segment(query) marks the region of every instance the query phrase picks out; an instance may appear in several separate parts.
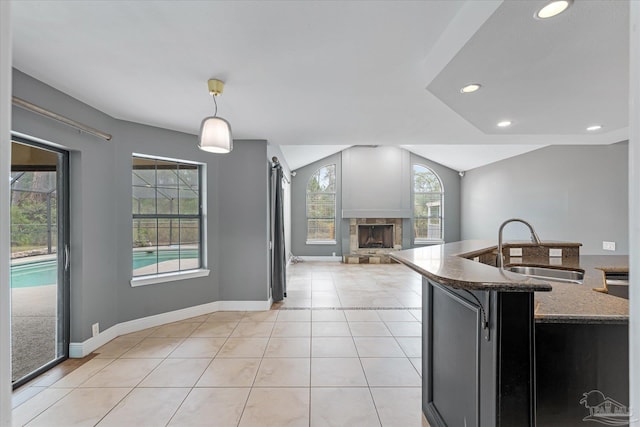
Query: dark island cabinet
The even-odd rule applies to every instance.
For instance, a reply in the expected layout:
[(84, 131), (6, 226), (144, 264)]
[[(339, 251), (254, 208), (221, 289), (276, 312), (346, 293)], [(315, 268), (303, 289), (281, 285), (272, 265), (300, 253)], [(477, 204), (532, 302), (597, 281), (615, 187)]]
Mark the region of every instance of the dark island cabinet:
[(628, 324), (598, 323), (536, 323), (536, 379), (538, 427), (560, 426), (565, 427), (583, 427), (590, 424), (623, 426), (628, 425), (629, 379), (629, 351)]
[(484, 426), (535, 426), (535, 388), (533, 292), (507, 292), (491, 290), (460, 290), (423, 278), (423, 406), (423, 410), (431, 426), (473, 427)]

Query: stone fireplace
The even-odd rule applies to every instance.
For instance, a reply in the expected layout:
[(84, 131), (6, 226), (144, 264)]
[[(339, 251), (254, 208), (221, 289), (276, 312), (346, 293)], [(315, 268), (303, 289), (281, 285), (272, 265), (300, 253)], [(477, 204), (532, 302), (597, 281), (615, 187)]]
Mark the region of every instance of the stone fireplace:
[(350, 247), (349, 254), (343, 257), (343, 262), (352, 264), (369, 263), (388, 263), (393, 262), (389, 256), (390, 252), (402, 249), (402, 218), (350, 218)]

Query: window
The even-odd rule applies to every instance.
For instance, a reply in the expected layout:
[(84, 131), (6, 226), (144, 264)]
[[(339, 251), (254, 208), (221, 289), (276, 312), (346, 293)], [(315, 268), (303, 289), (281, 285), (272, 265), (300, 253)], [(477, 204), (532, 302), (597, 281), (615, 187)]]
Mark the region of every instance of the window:
[(335, 244), (336, 188), (336, 165), (327, 165), (317, 170), (311, 177), (307, 185), (306, 196), (307, 238), (307, 243), (316, 244)]
[(180, 161), (146, 157), (135, 155), (132, 162), (133, 266), (133, 285), (136, 278), (163, 275), (191, 270), (197, 270), (203, 268), (203, 216), (201, 186), (203, 170), (202, 165)]
[(443, 200), (443, 187), (440, 179), (431, 169), (423, 165), (415, 164), (413, 167), (413, 191), (414, 213), (413, 217), (414, 231), (414, 239), (417, 243), (443, 240), (442, 214)]

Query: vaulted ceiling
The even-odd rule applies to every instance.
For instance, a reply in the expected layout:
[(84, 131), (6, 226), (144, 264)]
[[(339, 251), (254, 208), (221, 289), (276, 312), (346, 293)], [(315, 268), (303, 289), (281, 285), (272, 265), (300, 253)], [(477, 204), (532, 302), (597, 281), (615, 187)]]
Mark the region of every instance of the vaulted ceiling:
[[(263, 139), (280, 146), (292, 170), (351, 145), (398, 145), (458, 170), (466, 170), (550, 144), (608, 144), (628, 139), (628, 1), (576, 0), (565, 13), (546, 20), (535, 19), (533, 14), (547, 2), (538, 0), (475, 1), (435, 0), (425, 1), (180, 1), (14, 1), (13, 14), (14, 67), (116, 118), (197, 134), (201, 119), (212, 113), (214, 107), (205, 82), (211, 77), (226, 81), (225, 92), (218, 100), (219, 114), (231, 123), (235, 139)], [(483, 85), (473, 94), (460, 94), (460, 87), (473, 82)], [(513, 123), (508, 129), (495, 126), (502, 119)], [(603, 129), (589, 133), (587, 126), (601, 124)]]

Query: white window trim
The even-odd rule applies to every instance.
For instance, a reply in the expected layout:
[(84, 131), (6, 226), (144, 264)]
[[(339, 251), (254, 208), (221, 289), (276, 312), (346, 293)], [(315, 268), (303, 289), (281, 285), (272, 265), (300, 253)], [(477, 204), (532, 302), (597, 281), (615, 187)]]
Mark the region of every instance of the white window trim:
[(201, 211), (202, 231), (200, 246), (202, 261), (202, 265), (199, 269), (176, 271), (172, 272), (133, 277), (130, 281), (130, 287), (136, 287), (157, 284), (209, 276), (210, 272), (208, 268), (207, 222), (207, 164), (194, 161), (158, 156), (143, 154), (134, 152), (131, 157), (137, 157), (149, 159), (178, 162), (199, 166), (201, 173), (200, 195), (202, 203)]
[[(445, 244), (444, 236), (445, 232), (444, 225), (444, 201), (445, 195), (444, 184), (441, 177), (430, 167), (421, 163), (413, 163), (411, 167), (412, 174), (411, 181), (411, 190), (412, 216), (411, 220), (412, 230), (415, 223), (415, 182), (414, 167), (417, 165), (425, 168), (431, 171), (439, 180), (442, 191), (440, 192), (418, 192), (418, 194), (440, 194), (442, 206), (441, 204), (439, 219), (440, 219), (441, 239), (432, 239), (418, 238), (413, 235), (413, 245), (426, 245)], [(420, 218), (430, 218), (428, 217), (417, 217)]]
[[(308, 245), (333, 245), (337, 244), (335, 237), (337, 233), (337, 189), (332, 192), (315, 192), (318, 194), (333, 194), (334, 196), (333, 205), (334, 203), (334, 216), (332, 217), (334, 224), (334, 239), (328, 240), (316, 240), (307, 238), (306, 243)], [(308, 237), (309, 232), (308, 223), (309, 219), (332, 219), (330, 218), (310, 218), (308, 215), (308, 184), (312, 176), (322, 169), (331, 166), (335, 168), (337, 175), (337, 165), (334, 163), (330, 163), (324, 165), (319, 168), (311, 175), (307, 181), (307, 187), (305, 187), (305, 206), (306, 228), (306, 233)], [(337, 181), (335, 184), (337, 188)]]
[(309, 245), (333, 245), (337, 244), (337, 241), (335, 240), (306, 240), (306, 244)]
[(131, 279), (130, 281), (131, 287), (136, 287), (169, 282), (182, 280), (209, 276), (211, 270), (202, 268), (200, 269), (179, 271), (179, 272), (162, 273), (154, 275), (144, 276), (139, 276)]

